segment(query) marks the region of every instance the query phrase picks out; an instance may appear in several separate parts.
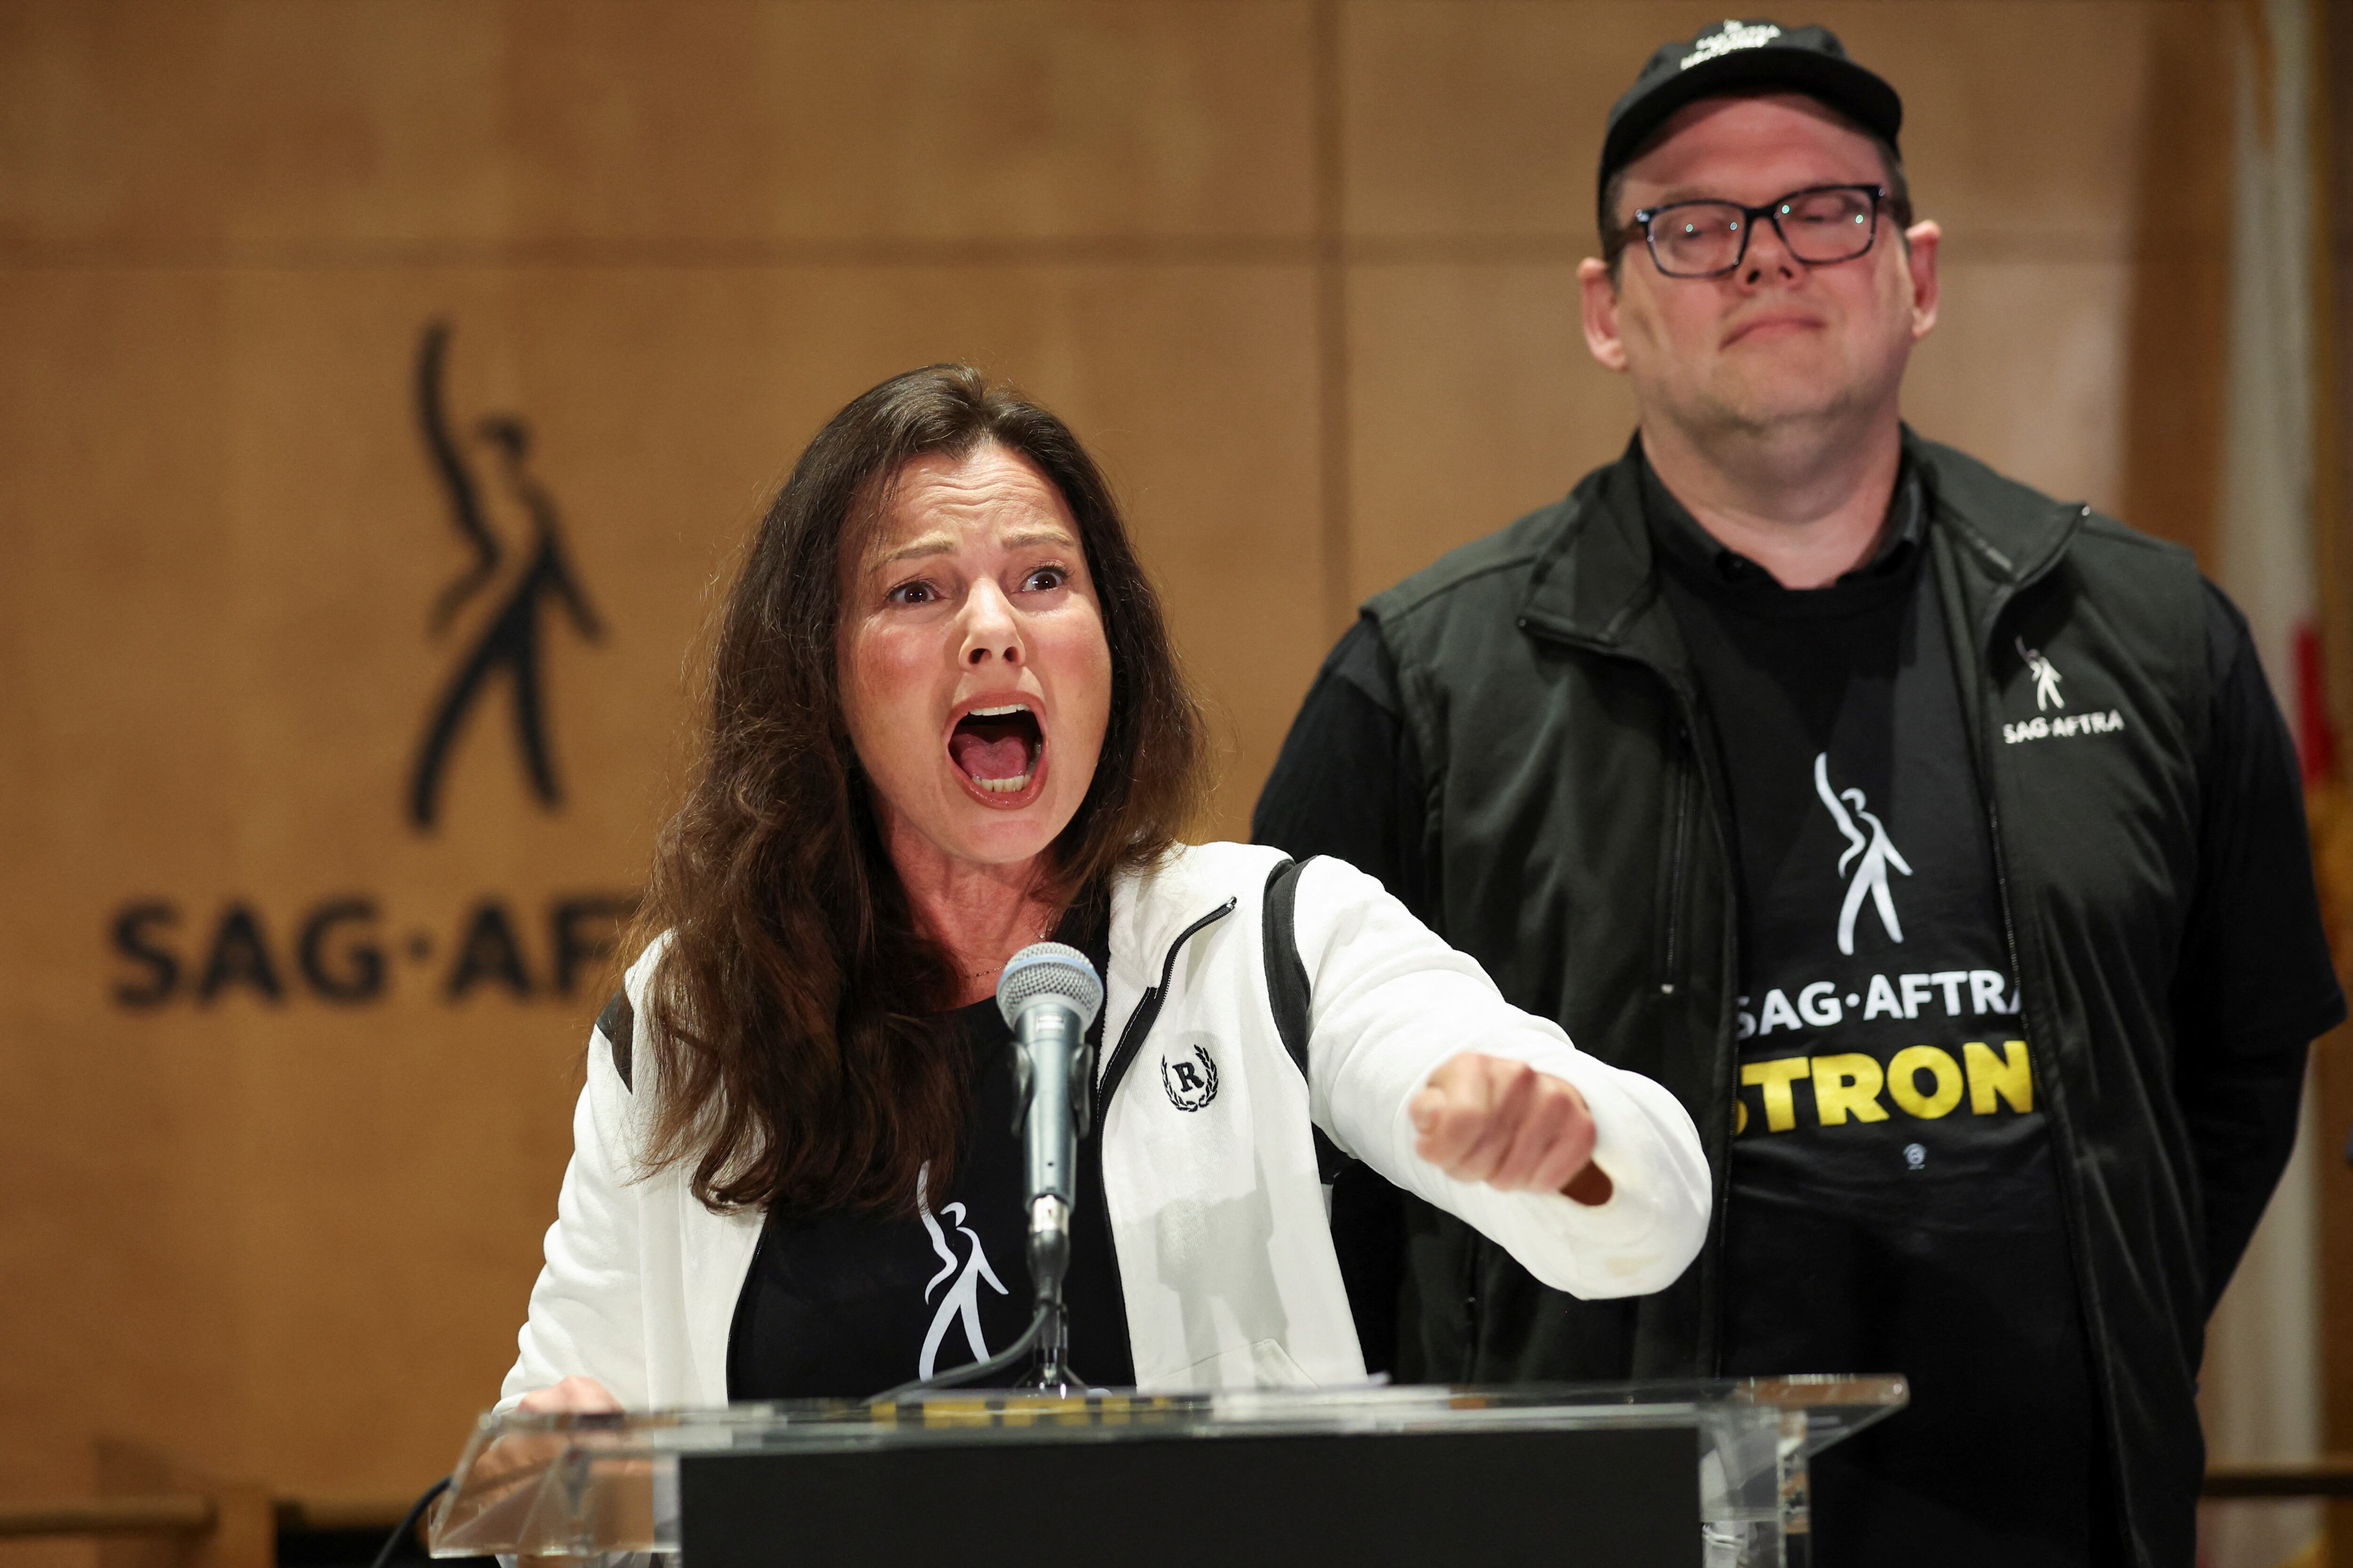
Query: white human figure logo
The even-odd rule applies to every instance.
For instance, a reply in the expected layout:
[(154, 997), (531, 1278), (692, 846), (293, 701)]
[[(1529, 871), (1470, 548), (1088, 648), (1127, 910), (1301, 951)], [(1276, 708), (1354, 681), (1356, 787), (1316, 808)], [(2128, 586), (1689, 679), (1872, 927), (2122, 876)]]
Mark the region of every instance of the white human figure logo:
[(979, 1318), (979, 1289), (983, 1279), (1000, 1295), (1009, 1292), (990, 1268), (977, 1234), (963, 1223), (966, 1211), (959, 1202), (945, 1205), (942, 1214), (970, 1244), (970, 1251), (961, 1267), (940, 1223), (927, 1205), (928, 1166), (928, 1162), (918, 1171), (918, 1214), (943, 1266), (925, 1286), (924, 1298), (927, 1302), (944, 1280), (955, 1274), (955, 1282), (943, 1293), (921, 1350), (918, 1376), (925, 1380), (934, 1377), (938, 1349), (952, 1322), (960, 1317), (974, 1362), (989, 1358)]
[(2059, 690), (2061, 677), (2051, 661), (2037, 650), (2027, 647), (2021, 637), (2014, 639), (2019, 654), (2036, 680), (2035, 693), (2038, 711), (2045, 710), (2046, 706), (2063, 708), (2066, 702)]
[[(1818, 793), (1850, 846), (1837, 863), (1840, 875), (1846, 876), (1849, 865), (1860, 855), (1841, 909), (1838, 931), (1838, 947), (1842, 955), (1852, 955), (1855, 921), (1866, 894), (1873, 899), (1889, 939), (1900, 944), (1904, 941), (1888, 880), (1889, 867), (1908, 877), (1913, 871), (1894, 846), (1880, 818), (1866, 810), (1865, 792), (1854, 788), (1842, 792), (1844, 801), (1852, 806), (1852, 817), (1827, 778), (1827, 752), (1818, 754), (1813, 773)], [(1859, 816), (1871, 831), (1867, 839), (1852, 818)]]

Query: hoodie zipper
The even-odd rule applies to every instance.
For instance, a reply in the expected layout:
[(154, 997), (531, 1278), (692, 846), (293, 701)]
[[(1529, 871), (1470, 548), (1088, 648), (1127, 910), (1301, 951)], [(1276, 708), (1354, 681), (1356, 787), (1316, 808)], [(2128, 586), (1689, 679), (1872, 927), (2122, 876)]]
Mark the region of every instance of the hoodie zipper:
[(1192, 937), (1232, 913), (1239, 900), (1229, 897), (1222, 905), (1187, 926), (1173, 941), (1165, 953), (1159, 982), (1145, 991), (1129, 1018), (1097, 1084), (1092, 1106), (1095, 1123), (1100, 1127), (1110, 1100), (1155, 1021), (1171, 986), (1174, 968), (1182, 949)]
[(1647, 670), (1667, 687), (1675, 705), (1672, 745), (1676, 773), (1664, 910), (1659, 943), (1655, 984), (1658, 996), (1672, 997), (1679, 988), (1684, 887), (1690, 858), (1700, 760), (1694, 736), (1697, 721), (1695, 695), (1685, 682), (1661, 666), (1618, 645), (1576, 633), (1523, 616), (1515, 623), (1523, 633), (1579, 648)]
[[(1678, 988), (1683, 887), (1691, 857), (1692, 828), (1698, 812), (1694, 795), (1705, 783), (1699, 747), (1694, 738), (1699, 720), (1695, 691), (1664, 667), (1613, 640), (1597, 637), (1523, 615), (1515, 623), (1523, 633), (1624, 663), (1650, 673), (1667, 688), (1678, 712), (1677, 734), (1683, 743), (1683, 765), (1680, 773), (1669, 872), (1669, 910), (1662, 940), (1662, 963), (1654, 994), (1662, 1001), (1674, 996)], [(1725, 1123), (1727, 1143), (1719, 1147), (1704, 1130), (1702, 1145), (1718, 1153), (1710, 1159), (1712, 1198), (1709, 1237), (1701, 1258), (1702, 1267), (1721, 1247), (1730, 1190), (1729, 1121)], [(1702, 1342), (1707, 1366), (1714, 1368), (1720, 1354), (1721, 1282), (1709, 1268), (1701, 1288)], [(1716, 1084), (1727, 1108), (1737, 1098), (1737, 1049), (1723, 1049)], [(1728, 1044), (1732, 1039), (1736, 976), (1725, 974), (1716, 1026), (1719, 1038)], [(1719, 837), (1725, 825), (1718, 817)]]
[[(2040, 1011), (2031, 999), (2018, 930), (1999, 802), (1994, 738), (2000, 720), (1990, 667), (1996, 630), (2012, 604), (2044, 577), (2063, 552), (2055, 550), (2036, 570), (1996, 592), (1986, 615), (1982, 640), (1972, 626), (1963, 633), (1975, 668), (1956, 671), (1957, 680), (1966, 676), (1977, 685), (1982, 707), (1971, 738), (1992, 852), (1993, 877), (2006, 948), (2020, 1001), (2019, 1027), (2028, 1039), (2055, 1048), (2056, 1035), (2040, 1028)], [(2063, 1096), (2053, 1098), (2045, 1072), (2056, 1073), (2054, 1058), (2030, 1046), (2036, 1100), (2049, 1121), (2058, 1197), (2087, 1338), (2093, 1334), (2097, 1297), (2084, 1252), (2089, 1241), (2080, 1196), (2063, 1168), (2073, 1163), (2075, 1131)], [(2114, 1510), (2128, 1552), (2137, 1550), (2137, 1533), (2126, 1500), (2126, 1480), (2116, 1467), (2125, 1449), (2116, 1413), (2117, 1394), (2108, 1358), (2093, 1357), (2093, 1381), (2107, 1422)], [(1965, 595), (1956, 587), (1944, 605), (1948, 615), (1966, 609)], [(2078, 526), (2092, 514), (2086, 504), (2070, 520)]]
[(1693, 807), (1694, 778), (1688, 727), (1677, 725), (1678, 764), (1669, 868), (1665, 893), (1664, 918), (1657, 984), (1662, 997), (1672, 997), (1678, 986), (1681, 925)]

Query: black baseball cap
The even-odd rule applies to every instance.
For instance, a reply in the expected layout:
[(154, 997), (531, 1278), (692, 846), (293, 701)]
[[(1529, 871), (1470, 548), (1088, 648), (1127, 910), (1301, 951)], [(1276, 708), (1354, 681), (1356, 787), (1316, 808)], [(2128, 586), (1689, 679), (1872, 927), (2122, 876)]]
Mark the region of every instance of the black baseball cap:
[(1605, 190), (1611, 177), (1674, 112), (1694, 100), (1720, 95), (1779, 89), (1811, 96), (1895, 146), (1903, 118), (1902, 100), (1887, 81), (1851, 59), (1835, 34), (1819, 26), (1787, 27), (1770, 21), (1730, 19), (1707, 28), (1690, 40), (1662, 45), (1645, 63), (1632, 87), (1610, 108), (1599, 166), (1599, 187)]

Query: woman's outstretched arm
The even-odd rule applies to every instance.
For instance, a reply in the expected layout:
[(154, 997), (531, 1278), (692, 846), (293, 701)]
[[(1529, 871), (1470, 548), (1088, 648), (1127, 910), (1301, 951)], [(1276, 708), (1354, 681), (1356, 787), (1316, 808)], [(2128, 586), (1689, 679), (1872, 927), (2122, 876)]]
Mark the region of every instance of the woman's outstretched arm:
[(1371, 879), (1339, 861), (1319, 858), (1302, 869), (1295, 916), (1297, 943), (1311, 981), (1311, 1099), (1315, 1120), (1339, 1145), (1397, 1184), (1458, 1215), (1496, 1241), (1546, 1285), (1588, 1299), (1644, 1294), (1671, 1284), (1700, 1252), (1712, 1206), (1707, 1165), (1689, 1114), (1663, 1086), (1577, 1050), (1556, 1024), (1511, 1007), (1475, 961), (1446, 945)]

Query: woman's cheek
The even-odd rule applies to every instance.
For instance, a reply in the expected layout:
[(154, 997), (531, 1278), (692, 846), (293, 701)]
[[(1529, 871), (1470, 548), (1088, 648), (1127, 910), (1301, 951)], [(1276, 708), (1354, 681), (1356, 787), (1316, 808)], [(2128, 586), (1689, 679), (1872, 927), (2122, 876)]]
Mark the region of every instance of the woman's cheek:
[(1106, 726), (1112, 682), (1110, 653), (1098, 616), (1072, 616), (1053, 627), (1041, 649), (1047, 671), (1056, 689), (1049, 694), (1066, 719), (1081, 721), (1079, 732), (1072, 738), (1085, 740), (1089, 750), (1098, 749)]
[(1107, 730), (1112, 681), (1112, 672), (1108, 649), (1098, 645), (1086, 673), (1089, 699), (1084, 707), (1086, 721), (1082, 739), (1091, 766), (1100, 756), (1101, 746)]
[(849, 694), (851, 739), (869, 772), (880, 783), (913, 783), (921, 773), (922, 754), (932, 738), (923, 708), (923, 665), (906, 639), (882, 628), (870, 627), (854, 640)]

